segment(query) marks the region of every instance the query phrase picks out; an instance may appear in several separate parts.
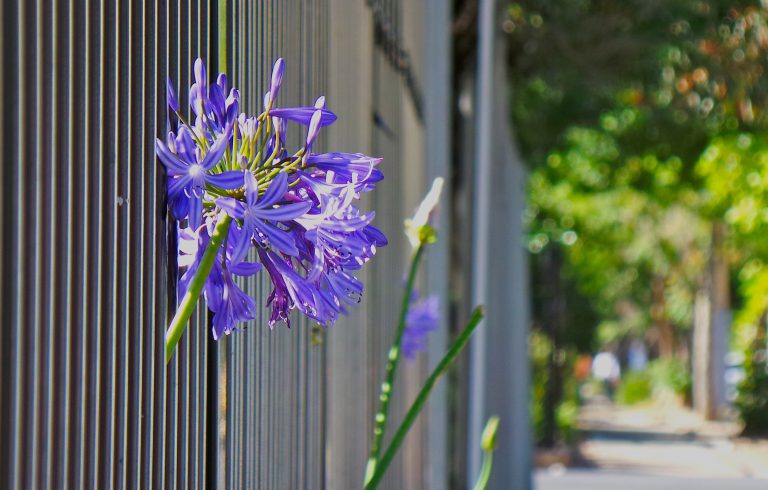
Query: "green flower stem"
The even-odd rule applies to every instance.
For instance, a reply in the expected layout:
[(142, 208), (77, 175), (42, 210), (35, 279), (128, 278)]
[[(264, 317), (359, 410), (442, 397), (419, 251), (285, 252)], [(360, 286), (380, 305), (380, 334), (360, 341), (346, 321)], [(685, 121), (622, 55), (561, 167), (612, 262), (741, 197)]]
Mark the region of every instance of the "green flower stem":
[(481, 445), (483, 452), (483, 461), (479, 477), (474, 486), (474, 490), (486, 490), (491, 474), (493, 463), (493, 453), (497, 446), (496, 441), (499, 424), (499, 416), (491, 416), (487, 422), (482, 434)]
[(438, 379), (448, 370), (468, 342), (484, 315), (483, 306), (478, 306), (474, 310), (466, 326), (458, 336), (448, 351), (438, 364), (427, 380), (412, 404), (388, 447), (379, 461), (370, 461), (366, 473), (365, 490), (375, 489), (380, 482), (394, 457), (425, 404)]
[(375, 418), (375, 424), (370, 455), (366, 472), (366, 481), (375, 466), (379, 454), (388, 416), (389, 403), (391, 398), (391, 393), (400, 356), (401, 344), (412, 293), (420, 261), (423, 255), (424, 246), (419, 244), (412, 258), (406, 287), (403, 294), (402, 306), (394, 341), (388, 355), (388, 361), (386, 367), (385, 381), (382, 383), (379, 396), (380, 408)]
[(228, 234), (232, 219), (226, 215), (221, 215), (201, 260), (197, 270), (189, 285), (188, 290), (178, 306), (176, 313), (166, 333), (165, 360), (169, 362), (195, 308), (202, 291), (205, 282), (214, 264), (224, 237)]
[(218, 14), (217, 12), (218, 20), (218, 56), (219, 72), (227, 73), (227, 0), (218, 0)]
[(486, 490), (491, 474), (492, 467), (493, 463), (493, 450), (485, 450), (484, 453), (483, 463), (482, 464), (480, 474), (476, 483), (475, 482), (474, 490)]

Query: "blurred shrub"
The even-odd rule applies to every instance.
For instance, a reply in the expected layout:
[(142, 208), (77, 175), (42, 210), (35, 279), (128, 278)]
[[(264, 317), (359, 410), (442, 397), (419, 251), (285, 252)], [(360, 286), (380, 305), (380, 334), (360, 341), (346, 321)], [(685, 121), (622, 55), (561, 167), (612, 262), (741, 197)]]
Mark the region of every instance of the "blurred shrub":
[(616, 392), (615, 398), (618, 403), (626, 405), (631, 405), (645, 401), (650, 399), (652, 392), (652, 386), (650, 377), (645, 370), (640, 372), (630, 372), (623, 377)]
[(739, 392), (735, 404), (739, 411), (744, 426), (743, 433), (747, 435), (768, 435), (768, 357), (765, 350), (753, 352), (748, 351), (744, 363), (745, 376), (739, 387)]
[(690, 371), (686, 364), (678, 359), (672, 358), (670, 359), (657, 359), (649, 363), (647, 367), (647, 373), (651, 384), (652, 392), (658, 394), (667, 391), (686, 398), (691, 390), (692, 382)]
[(579, 409), (579, 403), (573, 399), (566, 399), (557, 407), (557, 422), (559, 434), (564, 442), (569, 444), (575, 442), (577, 437), (576, 425)]
[(530, 413), (534, 436), (534, 441), (541, 441), (545, 432), (544, 410), (543, 410), (546, 393), (548, 378), (548, 360), (551, 350), (551, 344), (548, 338), (540, 332), (534, 330), (529, 337), (529, 353), (531, 365), (531, 398)]
[[(529, 338), (529, 353), (532, 371), (530, 415), (535, 440), (538, 445), (544, 438), (547, 430), (544, 414), (545, 399), (547, 394), (547, 385), (550, 379), (549, 365), (548, 361), (552, 351), (552, 344), (548, 337), (541, 332), (533, 330)], [(573, 374), (576, 352), (571, 350), (562, 350), (562, 359), (560, 364), (562, 379), (562, 401), (557, 405), (555, 419), (556, 426), (555, 431), (559, 441), (569, 443), (575, 441), (576, 435), (575, 428), (579, 405), (578, 394), (578, 382)]]

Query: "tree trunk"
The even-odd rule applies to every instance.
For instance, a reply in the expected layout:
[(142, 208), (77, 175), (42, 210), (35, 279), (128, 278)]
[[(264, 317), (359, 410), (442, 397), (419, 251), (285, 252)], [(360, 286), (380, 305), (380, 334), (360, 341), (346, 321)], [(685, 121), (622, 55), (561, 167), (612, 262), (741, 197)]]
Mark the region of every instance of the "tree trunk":
[(659, 341), (658, 345), (659, 351), (659, 356), (664, 359), (668, 359), (674, 357), (675, 353), (675, 335), (673, 326), (666, 316), (665, 291), (665, 278), (660, 275), (656, 275), (652, 278), (651, 285), (652, 298), (651, 317), (657, 329), (659, 337)]
[(557, 422), (556, 415), (557, 407), (562, 399), (562, 378), (560, 356), (560, 333), (564, 325), (565, 313), (565, 294), (561, 276), (563, 261), (561, 250), (555, 245), (551, 245), (543, 255), (543, 271), (546, 298), (544, 302), (544, 309), (542, 316), (544, 330), (551, 343), (551, 350), (548, 362), (548, 373), (546, 391), (544, 399), (543, 414), (544, 431), (541, 443), (546, 447), (553, 447), (557, 440)]
[(697, 296), (694, 313), (693, 370), (693, 394), (694, 408), (709, 421), (717, 418), (719, 408), (725, 401), (724, 367), (730, 324), (730, 272), (724, 248), (726, 229), (723, 222), (715, 222), (712, 226), (712, 237), (710, 259), (710, 265), (704, 286)]

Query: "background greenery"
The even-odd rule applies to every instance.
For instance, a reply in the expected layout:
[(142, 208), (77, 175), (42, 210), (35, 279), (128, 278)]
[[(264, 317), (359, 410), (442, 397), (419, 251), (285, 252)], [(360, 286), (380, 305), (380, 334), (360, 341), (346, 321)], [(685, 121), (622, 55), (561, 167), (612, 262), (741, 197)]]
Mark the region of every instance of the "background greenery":
[[(572, 392), (572, 359), (579, 352), (593, 352), (606, 344), (620, 349), (633, 339), (645, 342), (656, 361), (646, 371), (626, 377), (617, 394), (619, 400), (632, 404), (664, 389), (687, 399), (690, 393), (690, 350), (694, 297), (708, 283), (713, 253), (721, 254), (729, 267), (734, 319), (731, 348), (747, 352), (739, 405), (748, 431), (760, 427), (751, 414), (768, 413), (768, 379), (764, 359), (753, 360), (753, 351), (765, 349), (765, 313), (768, 306), (768, 246), (765, 239), (768, 222), (768, 76), (768, 11), (762, 3), (712, 0), (628, 0), (621, 2), (593, 0), (529, 0), (510, 3), (502, 25), (508, 36), (514, 125), (520, 148), (531, 167), (527, 216), (534, 296), (534, 334), (530, 345), (534, 370), (533, 415), (538, 442), (549, 445), (570, 437), (567, 421), (557, 425), (578, 397)], [(713, 227), (722, 225), (726, 231), (725, 246), (713, 251)]]

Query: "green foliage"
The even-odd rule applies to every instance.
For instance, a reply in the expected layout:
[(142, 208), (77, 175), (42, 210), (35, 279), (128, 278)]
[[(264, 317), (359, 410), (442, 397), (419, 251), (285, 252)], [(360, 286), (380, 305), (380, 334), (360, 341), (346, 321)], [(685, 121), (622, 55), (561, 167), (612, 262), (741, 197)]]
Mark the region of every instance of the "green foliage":
[(670, 359), (657, 359), (649, 363), (646, 370), (653, 392), (658, 393), (662, 391), (668, 391), (680, 396), (687, 396), (690, 391), (692, 383), (690, 371), (687, 365), (679, 359), (672, 358)]
[(696, 171), (703, 183), (702, 200), (702, 214), (713, 217), (721, 217), (728, 226), (730, 232), (727, 253), (737, 272), (735, 277), (741, 308), (736, 311), (734, 322), (734, 348), (744, 350), (749, 346), (756, 332), (755, 327), (768, 307), (768, 243), (764, 239), (768, 231), (768, 138), (743, 132), (716, 138), (703, 154), (696, 166)]
[(563, 441), (569, 444), (575, 442), (577, 435), (576, 424), (579, 411), (579, 405), (577, 401), (572, 399), (566, 399), (557, 407), (556, 416), (559, 432)]
[(534, 440), (539, 441), (541, 440), (545, 431), (544, 422), (544, 414), (543, 409), (549, 375), (548, 368), (548, 360), (551, 350), (551, 344), (545, 336), (538, 332), (534, 331), (529, 338), (529, 354), (531, 359), (532, 373), (530, 414), (534, 435)]
[[(545, 305), (537, 288), (539, 260), (553, 246), (562, 250), (567, 328), (556, 337), (561, 349), (587, 347), (628, 338), (658, 339), (661, 329), (671, 330), (675, 342), (688, 343), (695, 295), (708, 284), (713, 223), (725, 223), (728, 231), (725, 246), (716, 251), (733, 269), (734, 347), (744, 349), (751, 345), (768, 307), (768, 197), (768, 9), (766, 2), (732, 0), (630, 0), (619, 2), (604, 0), (519, 0), (511, 3), (502, 24), (509, 37), (513, 119), (522, 153), (532, 167), (528, 190), (528, 247), (533, 256), (534, 325), (540, 325)], [(686, 394), (691, 380), (684, 363), (653, 363), (647, 372), (623, 383), (627, 399), (639, 400), (647, 388)], [(748, 381), (757, 383), (763, 371), (750, 368)], [(739, 407), (759, 406), (757, 398)]]
[(736, 405), (739, 410), (744, 427), (743, 431), (745, 435), (768, 435), (768, 357), (765, 350), (754, 352), (749, 350), (746, 354), (744, 367), (746, 376), (740, 385)]
[(645, 370), (630, 372), (623, 376), (616, 393), (616, 400), (620, 403), (627, 405), (632, 405), (650, 400), (665, 393), (671, 393), (678, 396), (687, 397), (691, 388), (691, 378), (690, 371), (685, 363), (675, 358), (669, 359), (657, 359), (649, 362)]
[[(532, 365), (531, 403), (530, 408), (531, 422), (534, 434), (534, 440), (538, 443), (543, 439), (546, 431), (544, 414), (543, 410), (550, 373), (548, 366), (548, 362), (552, 347), (550, 340), (541, 332), (533, 331), (529, 338), (529, 353)], [(576, 419), (579, 407), (577, 382), (570, 376), (565, 381), (563, 388), (563, 398), (556, 408), (556, 432), (560, 441), (568, 443), (573, 442), (576, 436)], [(565, 355), (563, 372), (567, 373), (572, 371), (575, 357), (574, 352)]]
[(650, 378), (646, 372), (630, 372), (623, 377), (616, 391), (615, 397), (617, 402), (626, 405), (632, 405), (647, 401), (651, 398), (652, 392), (652, 383)]
[[(530, 231), (529, 250), (536, 255), (555, 242), (564, 249), (567, 259), (564, 274), (577, 288), (571, 295), (583, 295), (604, 319), (619, 324), (626, 333), (640, 336), (654, 323), (650, 315), (653, 299), (649, 293), (649, 284), (654, 276), (663, 276), (665, 289), (662, 316), (684, 330), (689, 327), (697, 280), (706, 266), (706, 250), (709, 238), (707, 226), (692, 207), (697, 202), (691, 191), (679, 186), (683, 168), (680, 158), (661, 161), (654, 155), (624, 156), (616, 136), (602, 129), (573, 128), (569, 133), (567, 148), (549, 154), (546, 165), (534, 170), (529, 183), (529, 208), (526, 216)], [(590, 326), (577, 324), (568, 326), (593, 331), (596, 321)], [(583, 301), (568, 301), (569, 308), (580, 307)]]

